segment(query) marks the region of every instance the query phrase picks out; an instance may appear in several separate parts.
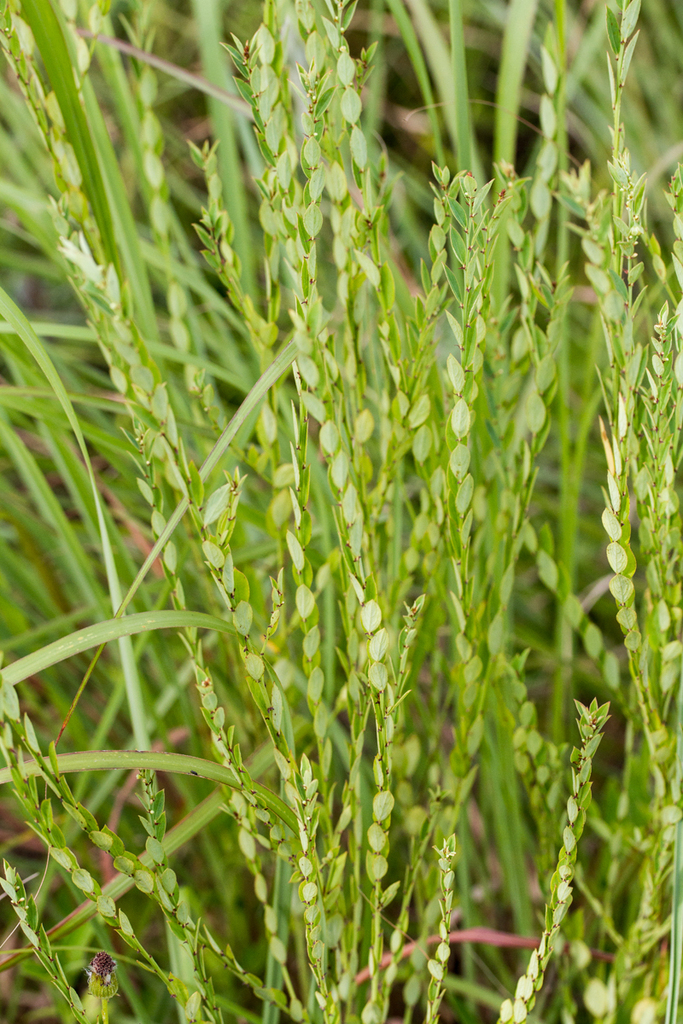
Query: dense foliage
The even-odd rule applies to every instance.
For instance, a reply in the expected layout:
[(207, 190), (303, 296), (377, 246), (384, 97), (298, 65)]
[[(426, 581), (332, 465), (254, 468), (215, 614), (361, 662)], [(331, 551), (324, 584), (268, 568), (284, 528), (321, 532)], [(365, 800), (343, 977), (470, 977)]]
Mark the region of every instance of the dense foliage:
[(0, 726), (2, 1021), (161, 1022), (454, 1020), (675, 1023), (683, 937), (683, 814), (679, 768), (683, 705), (683, 542), (675, 476), (683, 453), (683, 185), (680, 100), (681, 8), (650, 2), (639, 33), (640, 0), (615, 6), (410, 0), (266, 0), (262, 7), (197, 0), (187, 7), (148, 0), (0, 0), (0, 41), (7, 59), (0, 82), (0, 643), (3, 651)]

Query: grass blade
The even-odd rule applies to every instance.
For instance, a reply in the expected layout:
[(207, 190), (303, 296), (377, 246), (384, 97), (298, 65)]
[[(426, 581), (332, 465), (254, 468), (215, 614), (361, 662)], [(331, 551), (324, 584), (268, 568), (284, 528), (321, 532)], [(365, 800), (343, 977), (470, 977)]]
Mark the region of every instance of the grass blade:
[(74, 632), (14, 662), (3, 669), (3, 679), (14, 686), (32, 675), (80, 653), (119, 638), (159, 629), (179, 629), (190, 627), (211, 629), (225, 634), (236, 635), (234, 626), (223, 619), (202, 612), (165, 610), (152, 612), (142, 612), (103, 621)]
[(159, 337), (152, 294), (147, 268), (141, 252), (137, 230), (116, 155), (99, 106), (90, 83), (87, 79), (84, 83), (83, 91), (89, 122), (92, 127), (92, 138), (100, 154), (105, 184), (109, 198), (109, 207), (113, 214), (116, 237), (122, 253), (123, 262), (133, 298), (136, 319), (146, 339), (153, 340)]
[(518, 127), (517, 116), (520, 108), (521, 90), (538, 0), (512, 0), (508, 10), (496, 94), (494, 157), (495, 161), (505, 160), (514, 164)]
[(412, 12), (414, 23), (421, 40), (433, 78), (436, 84), (441, 107), (451, 140), (451, 145), (457, 152), (458, 166), (461, 162), (461, 155), (458, 145), (458, 136), (456, 124), (454, 83), (448, 49), (439, 24), (425, 0), (407, 0)]
[[(669, 979), (665, 1019), (665, 1024), (676, 1024), (680, 994), (681, 967), (683, 960), (683, 822), (679, 821), (676, 826), (674, 846), (672, 906), (671, 925), (671, 944), (669, 960)], [(682, 664), (677, 705), (677, 769), (680, 780), (683, 769), (683, 666)]]
[[(174, 752), (161, 752), (126, 750), (92, 751), (57, 754), (58, 769), (61, 773), (121, 770), (128, 771), (146, 769), (195, 776), (219, 783), (238, 791), (242, 784), (235, 777), (231, 769), (221, 764), (201, 758)], [(296, 832), (298, 827), (296, 816), (281, 798), (259, 783), (253, 782), (254, 788), (263, 802), (289, 828)], [(21, 764), (25, 777), (41, 776), (43, 770), (37, 761), (26, 761)], [(0, 769), (0, 785), (11, 782), (11, 768)]]
[[(0, 288), (0, 313), (13, 327), (47, 378), (59, 401), (74, 432), (89, 475), (96, 510), (112, 608), (116, 609), (121, 604), (121, 589), (97, 486), (88, 450), (73, 406), (48, 354), (23, 314), (4, 291)], [(119, 650), (125, 681), (130, 716), (137, 745), (145, 749), (150, 746), (141, 688), (129, 635), (121, 634)], [(55, 515), (58, 521), (64, 518), (59, 506), (55, 503)]]
[[(538, 0), (512, 0), (507, 10), (507, 21), (504, 36), (496, 92), (494, 162), (506, 161), (514, 165), (515, 158), (522, 84)], [(496, 268), (494, 276), (494, 293), (496, 305), (500, 306), (507, 291), (509, 268), (509, 245), (505, 231), (501, 231), (496, 250)]]
[(62, 113), (68, 138), (73, 148), (83, 179), (83, 185), (101, 234), (103, 247), (108, 261), (113, 264), (120, 276), (120, 264), (111, 214), (107, 200), (100, 168), (92, 141), (91, 134), (76, 88), (72, 66), (63, 32), (49, 0), (27, 0), (22, 5), (22, 13), (31, 28)]
[(473, 170), (472, 161), (471, 131), (469, 109), (469, 98), (461, 0), (449, 0), (449, 9), (451, 44), (451, 69), (455, 93), (455, 124), (458, 168)]
[[(192, 810), (176, 825), (167, 832), (163, 840), (164, 851), (169, 856), (191, 840), (217, 817), (225, 800), (223, 788), (219, 787)], [(51, 940), (60, 940), (85, 924), (97, 914), (97, 906), (87, 899), (70, 914), (51, 928), (47, 933)], [(116, 900), (122, 896), (133, 887), (134, 881), (129, 875), (117, 874), (102, 890), (104, 895)], [(9, 970), (34, 953), (33, 947), (13, 951), (0, 960), (0, 973)], [(140, 853), (141, 862), (149, 867), (154, 862), (146, 850)]]
[(434, 136), (434, 141), (437, 163), (441, 166), (445, 165), (445, 156), (439, 122), (435, 107), (435, 101), (430, 79), (421, 49), (411, 21), (405, 8), (403, 0), (387, 0), (388, 6), (396, 21), (418, 82)]

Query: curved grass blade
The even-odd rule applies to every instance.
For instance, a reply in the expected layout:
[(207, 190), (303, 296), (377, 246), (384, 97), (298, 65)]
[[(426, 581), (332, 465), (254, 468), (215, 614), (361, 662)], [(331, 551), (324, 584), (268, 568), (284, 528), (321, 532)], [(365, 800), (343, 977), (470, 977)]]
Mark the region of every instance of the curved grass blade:
[(69, 520), (40, 467), (38, 460), (28, 447), (21, 434), (3, 417), (0, 421), (0, 446), (18, 474), (28, 494), (30, 503), (35, 507), (48, 532), (53, 538), (55, 556), (64, 568), (75, 588), (75, 595), (82, 603), (94, 603), (98, 607), (97, 618), (107, 614), (106, 599), (90, 561), (80, 542), (73, 523)]
[[(199, 474), (202, 481), (206, 480), (218, 463), (241, 427), (265, 395), (295, 359), (298, 350), (295, 342), (291, 340), (257, 381), (230, 421), (226, 426), (199, 470)], [(144, 579), (147, 573), (178, 525), (189, 506), (189, 500), (183, 497), (169, 518), (166, 525), (139, 571), (116, 613), (117, 619), (124, 615), (125, 610)], [(104, 646), (103, 642), (93, 657), (69, 712), (70, 716), (97, 663)], [(66, 726), (68, 719), (62, 725), (61, 734)]]
[(102, 112), (90, 82), (85, 80), (83, 94), (93, 139), (101, 158), (101, 164), (116, 236), (120, 248), (127, 279), (130, 285), (137, 323), (146, 339), (157, 340), (159, 336), (153, 299), (147, 266), (142, 254), (135, 221), (114, 148), (108, 133)]
[[(192, 839), (218, 816), (225, 801), (224, 787), (220, 786), (167, 831), (162, 840), (165, 853), (169, 857)], [(73, 932), (96, 915), (98, 909), (92, 901), (86, 900), (48, 931), (49, 938), (58, 940)], [(259, 778), (273, 763), (273, 747), (268, 741), (246, 759), (245, 764), (253, 780)], [(134, 884), (130, 876), (118, 873), (103, 889), (103, 894), (115, 900), (130, 890)], [(0, 973), (11, 968), (34, 953), (33, 946), (13, 951), (0, 961)], [(145, 850), (140, 853), (140, 859), (145, 866), (152, 866), (152, 859), (149, 853)]]
[[(14, 329), (45, 375), (64, 411), (75, 436), (89, 476), (96, 510), (112, 610), (116, 609), (121, 603), (121, 588), (97, 485), (89, 454), (78, 418), (64, 386), (44, 346), (38, 338), (26, 317), (7, 294), (0, 287), (0, 314)], [(119, 640), (119, 650), (126, 687), (127, 702), (136, 743), (144, 749), (150, 746), (141, 688), (129, 635), (124, 633)]]
[(74, 432), (86, 465), (90, 463), (89, 455), (77, 416), (66, 390), (48, 354), (28, 319), (4, 290), (0, 286), (0, 314), (11, 327), (24, 344), (48, 380), (60, 403)]
[(496, 92), (494, 158), (496, 162), (504, 160), (514, 165), (522, 82), (525, 69), (538, 0), (512, 0), (508, 10), (507, 21), (503, 42), (500, 67)]
[(237, 635), (234, 626), (223, 619), (202, 612), (165, 610), (152, 612), (143, 612), (103, 621), (74, 632), (6, 666), (2, 671), (2, 677), (6, 682), (15, 685), (35, 674), (80, 653), (119, 638), (158, 629), (180, 629), (188, 627), (205, 628), (232, 635)]
[[(102, 751), (82, 751), (57, 755), (58, 770), (62, 773), (108, 770), (137, 770), (144, 769), (195, 776), (219, 783), (237, 791), (241, 786), (230, 769), (223, 765), (201, 758), (174, 752), (133, 751), (128, 750), (106, 750)], [(296, 832), (298, 828), (296, 816), (283, 800), (266, 787), (252, 780), (253, 787), (261, 802), (289, 828)], [(25, 777), (40, 776), (43, 770), (37, 761), (26, 761), (20, 765)], [(12, 781), (11, 768), (2, 768), (0, 772), (0, 786)]]
[(452, 148), (457, 150), (456, 161), (458, 167), (464, 167), (461, 158), (456, 120), (454, 83), (448, 48), (439, 23), (426, 0), (405, 0), (411, 11), (413, 24), (420, 39), (437, 92), (450, 139)]

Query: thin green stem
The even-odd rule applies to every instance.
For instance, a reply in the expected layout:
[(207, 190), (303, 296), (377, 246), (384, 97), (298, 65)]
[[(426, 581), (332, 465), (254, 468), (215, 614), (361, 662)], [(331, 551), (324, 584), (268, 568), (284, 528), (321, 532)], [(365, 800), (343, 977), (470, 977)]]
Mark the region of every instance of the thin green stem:
[[(518, 121), (522, 85), (530, 41), (537, 8), (537, 0), (512, 0), (507, 9), (507, 19), (497, 83), (495, 116), (494, 163), (504, 161), (514, 165), (515, 161)], [(500, 308), (507, 294), (510, 265), (510, 249), (504, 223), (496, 245), (493, 291), (496, 308)]]
[[(679, 821), (676, 826), (674, 849), (672, 907), (671, 930), (671, 945), (669, 961), (669, 980), (665, 1019), (665, 1024), (676, 1024), (680, 994), (681, 967), (683, 959), (683, 822)], [(677, 762), (676, 766), (679, 782), (683, 776), (683, 661), (682, 663), (679, 684), (677, 706)]]
[(78, 34), (87, 39), (96, 39), (97, 43), (116, 50), (148, 65), (180, 81), (229, 107), (236, 112), (253, 122), (253, 114), (250, 107), (244, 100), (201, 76), (190, 72), (181, 67), (118, 38), (100, 34), (96, 37), (88, 29), (78, 28)]
[[(560, 517), (559, 545), (560, 559), (569, 574), (571, 591), (575, 589), (576, 506), (571, 502), (575, 494), (578, 502), (578, 486), (575, 461), (572, 457), (571, 423), (569, 411), (571, 384), (570, 344), (567, 328), (567, 316), (566, 311), (561, 320), (558, 353), (558, 385), (557, 412), (561, 449), (560, 507), (571, 512)], [(572, 668), (573, 632), (558, 601), (555, 632), (557, 661), (553, 695), (553, 739), (557, 744), (563, 740), (566, 712), (570, 708), (573, 695)], [(558, 173), (566, 172), (568, 164), (566, 118), (566, 77), (565, 0), (555, 0), (555, 26), (559, 72), (555, 104), (557, 124)], [(568, 215), (564, 205), (557, 203), (557, 230), (556, 277), (566, 262), (569, 247)]]

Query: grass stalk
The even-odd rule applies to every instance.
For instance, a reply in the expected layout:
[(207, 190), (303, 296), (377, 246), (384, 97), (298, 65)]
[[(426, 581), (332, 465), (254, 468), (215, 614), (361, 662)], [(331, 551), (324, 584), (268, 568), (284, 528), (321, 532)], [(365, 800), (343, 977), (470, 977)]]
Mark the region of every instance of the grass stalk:
[(429, 118), (434, 138), (435, 152), (437, 162), (441, 167), (445, 162), (445, 156), (441, 131), (436, 110), (434, 94), (425, 62), (412, 22), (404, 4), (404, 0), (387, 0), (387, 4), (396, 21), (420, 88), (424, 105)]
[[(506, 992), (499, 1024), (562, 1024), (580, 991), (591, 1016), (615, 1024), (623, 1007), (646, 1019), (667, 1001), (667, 1024), (676, 1019), (683, 934), (681, 792), (683, 530), (675, 480), (683, 457), (683, 338), (680, 328), (683, 168), (676, 170), (666, 195), (632, 168), (674, 169), (681, 126), (671, 71), (683, 50), (679, 24), (659, 0), (641, 14), (637, 0), (607, 8), (608, 75), (604, 78), (605, 10), (570, 12), (565, 0), (546, 6), (541, 44), (535, 0), (513, 0), (509, 6), (369, 0), (247, 5), (143, 0), (128, 26), (116, 5), (0, 0), (0, 43), (8, 64), (0, 86), (0, 504), (0, 817), (2, 930), (16, 916), (23, 946), (0, 957), (0, 971), (13, 970), (11, 1019), (36, 1000), (88, 1024), (76, 988), (87, 945), (131, 947), (115, 1014), (148, 1024), (177, 1010), (178, 1020), (319, 1024), (437, 1021), (443, 1002), (466, 1024)], [(572, 940), (542, 1004), (535, 1006), (559, 932)], [(542, 937), (537, 944), (530, 878), (548, 896)], [(568, 761), (565, 743), (574, 690), (582, 742)], [(50, 858), (42, 889), (30, 882), (38, 842)], [(668, 983), (659, 940), (672, 929)], [(71, 725), (57, 755), (54, 723)], [(516, 984), (519, 949), (532, 955)], [(598, 746), (611, 698), (608, 744)], [(459, 945), (462, 978), (448, 972)], [(603, 397), (601, 444), (593, 427)]]
[[(503, 38), (500, 66), (496, 85), (493, 158), (496, 165), (503, 161), (515, 165), (515, 159), (522, 84), (537, 7), (537, 0), (512, 0), (507, 9), (507, 16)], [(493, 289), (496, 305), (500, 308), (508, 289), (510, 266), (509, 242), (503, 230), (497, 243)]]
[(451, 51), (451, 66), (455, 92), (455, 112), (457, 145), (456, 150), (457, 164), (460, 169), (474, 170), (472, 156), (472, 137), (469, 107), (469, 96), (463, 23), (462, 0), (449, 0), (450, 45)]
[[(665, 1015), (665, 1024), (676, 1024), (680, 995), (680, 983), (683, 960), (683, 822), (679, 821), (676, 826), (674, 846), (672, 882), (671, 931), (669, 962), (669, 976)], [(679, 785), (683, 774), (683, 666), (679, 681), (676, 710), (677, 716), (677, 731), (676, 750)]]

